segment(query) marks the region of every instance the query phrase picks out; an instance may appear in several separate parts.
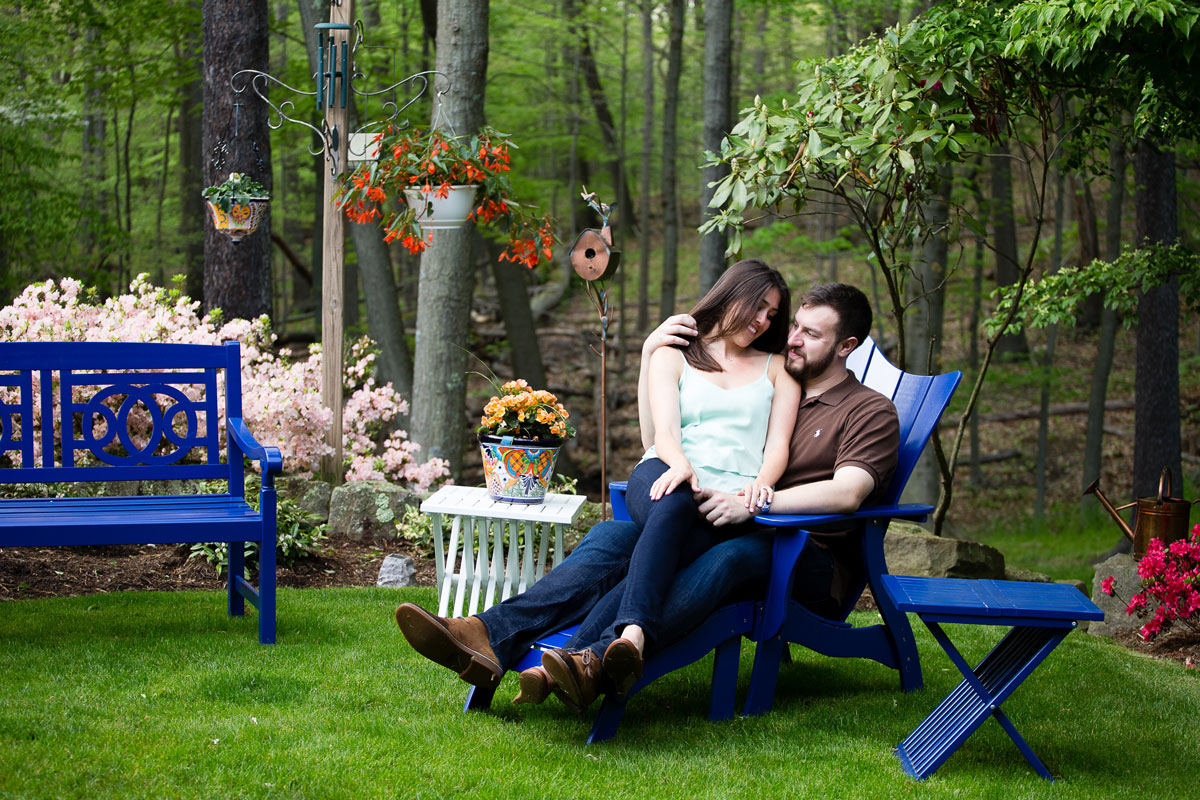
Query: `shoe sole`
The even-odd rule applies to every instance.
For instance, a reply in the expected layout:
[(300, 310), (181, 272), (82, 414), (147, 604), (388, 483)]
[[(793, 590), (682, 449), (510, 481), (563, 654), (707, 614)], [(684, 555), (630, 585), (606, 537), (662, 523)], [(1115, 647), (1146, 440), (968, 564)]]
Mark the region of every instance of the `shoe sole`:
[(644, 662), (634, 646), (626, 640), (618, 639), (610, 644), (603, 655), (602, 666), (605, 672), (614, 682), (618, 696), (625, 696), (642, 677), (644, 669)]
[(543, 651), (542, 660), (542, 665), (556, 685), (552, 691), (569, 708), (576, 713), (581, 713), (590, 702), (585, 703), (573, 670), (564, 658), (556, 651)]
[(514, 704), (542, 704), (552, 693), (573, 711), (578, 713), (582, 710), (555, 684), (548, 674), (544, 678), (535, 674), (526, 674), (528, 671), (520, 673), (520, 691), (513, 701)]
[(395, 613), (396, 621), (402, 633), (413, 649), (426, 658), (457, 673), (463, 681), (481, 688), (495, 688), (499, 684), (503, 674), (498, 664), (485, 655), (468, 647), (455, 638), (445, 626), (440, 623), (436, 617), (418, 606), (405, 604), (397, 608)]

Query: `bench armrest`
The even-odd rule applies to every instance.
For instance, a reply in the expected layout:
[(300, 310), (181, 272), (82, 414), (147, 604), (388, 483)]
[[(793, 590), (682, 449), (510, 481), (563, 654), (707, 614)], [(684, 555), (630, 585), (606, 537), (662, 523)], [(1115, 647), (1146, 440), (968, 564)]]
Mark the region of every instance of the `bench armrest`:
[(755, 515), (755, 522), (779, 529), (773, 544), (772, 563), (762, 615), (758, 621), (754, 638), (760, 641), (775, 635), (783, 624), (790, 595), (792, 571), (799, 556), (808, 542), (809, 531), (832, 527), (836, 529), (850, 527), (856, 522), (875, 519), (899, 519), (923, 521), (934, 508), (924, 504), (902, 504), (885, 506), (865, 506), (850, 514), (821, 514), (799, 515), (763, 514)]
[(227, 418), (227, 425), (228, 434), (245, 456), (262, 464), (262, 477), (264, 486), (273, 486), (273, 476), (282, 471), (282, 458), (280, 450), (273, 446), (264, 446), (259, 444), (241, 418)]

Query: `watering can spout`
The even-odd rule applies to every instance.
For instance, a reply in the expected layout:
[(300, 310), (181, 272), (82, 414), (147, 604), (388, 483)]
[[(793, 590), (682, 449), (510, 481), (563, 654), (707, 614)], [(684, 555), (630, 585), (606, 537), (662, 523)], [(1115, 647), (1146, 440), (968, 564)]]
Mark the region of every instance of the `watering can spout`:
[(1131, 507), (1132, 503), (1116, 509), (1100, 490), (1098, 486), (1099, 480), (1097, 479), (1090, 484), (1083, 492), (1084, 495), (1095, 494), (1104, 509), (1112, 516), (1124, 535), (1132, 541), (1135, 539), (1134, 532), (1126, 521), (1121, 516), (1118, 512), (1122, 509)]

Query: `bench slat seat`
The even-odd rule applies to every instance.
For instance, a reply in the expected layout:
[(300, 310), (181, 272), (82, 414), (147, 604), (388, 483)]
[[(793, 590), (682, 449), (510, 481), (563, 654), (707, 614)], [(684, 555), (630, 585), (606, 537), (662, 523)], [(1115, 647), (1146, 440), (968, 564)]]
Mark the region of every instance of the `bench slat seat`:
[[(218, 345), (104, 342), (0, 342), (0, 483), (60, 485), (87, 482), (218, 480), (226, 484), (222, 493), (119, 496), (24, 497), (0, 499), (0, 547), (224, 542), (228, 544), (228, 612), (242, 616), (247, 599), (259, 612), (259, 641), (266, 644), (275, 642), (276, 475), (283, 469), (279, 448), (260, 446), (242, 420), (240, 346), (236, 341)], [(245, 459), (258, 462), (262, 478), (257, 511), (245, 498)], [(243, 578), (245, 543), (260, 545), (259, 588), (253, 587)], [(224, 414), (220, 401), (224, 382)]]

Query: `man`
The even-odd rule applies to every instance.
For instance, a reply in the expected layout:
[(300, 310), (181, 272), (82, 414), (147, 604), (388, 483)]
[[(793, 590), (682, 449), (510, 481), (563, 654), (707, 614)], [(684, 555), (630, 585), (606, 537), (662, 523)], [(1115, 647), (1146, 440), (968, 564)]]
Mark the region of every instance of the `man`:
[[(801, 382), (804, 393), (791, 441), (788, 466), (769, 505), (772, 513), (848, 513), (885, 491), (895, 466), (900, 437), (895, 409), (887, 398), (862, 386), (846, 368), (846, 358), (869, 333), (872, 316), (868, 300), (859, 289), (842, 284), (825, 284), (802, 296), (786, 346), (787, 371)], [(396, 619), (408, 642), (422, 655), (457, 672), (467, 683), (492, 688), (539, 637), (572, 624), (582, 623), (565, 651), (554, 651), (560, 664), (557, 686), (522, 675), (522, 691), (514, 702), (540, 702), (551, 688), (573, 708), (588, 706), (604, 682), (599, 653), (585, 647), (606, 624), (610, 593), (622, 580), (639, 531), (631, 522), (606, 522), (593, 528), (574, 552), (528, 591), (475, 616), (457, 620), (438, 617), (411, 603), (397, 608)], [(665, 601), (661, 628), (679, 639), (702, 621), (738, 586), (762, 586), (769, 571), (771, 550), (769, 530), (723, 541), (679, 570)], [(847, 532), (816, 534), (799, 562), (794, 583), (797, 598), (819, 613), (837, 614), (853, 585), (859, 568), (858, 540)], [(702, 488), (696, 495), (701, 515), (717, 528), (744, 522), (752, 516), (743, 497)], [(696, 331), (689, 317), (683, 314), (669, 319), (646, 339), (640, 393), (650, 352), (660, 346), (681, 344)], [(654, 439), (651, 425), (641, 416), (643, 441)]]

